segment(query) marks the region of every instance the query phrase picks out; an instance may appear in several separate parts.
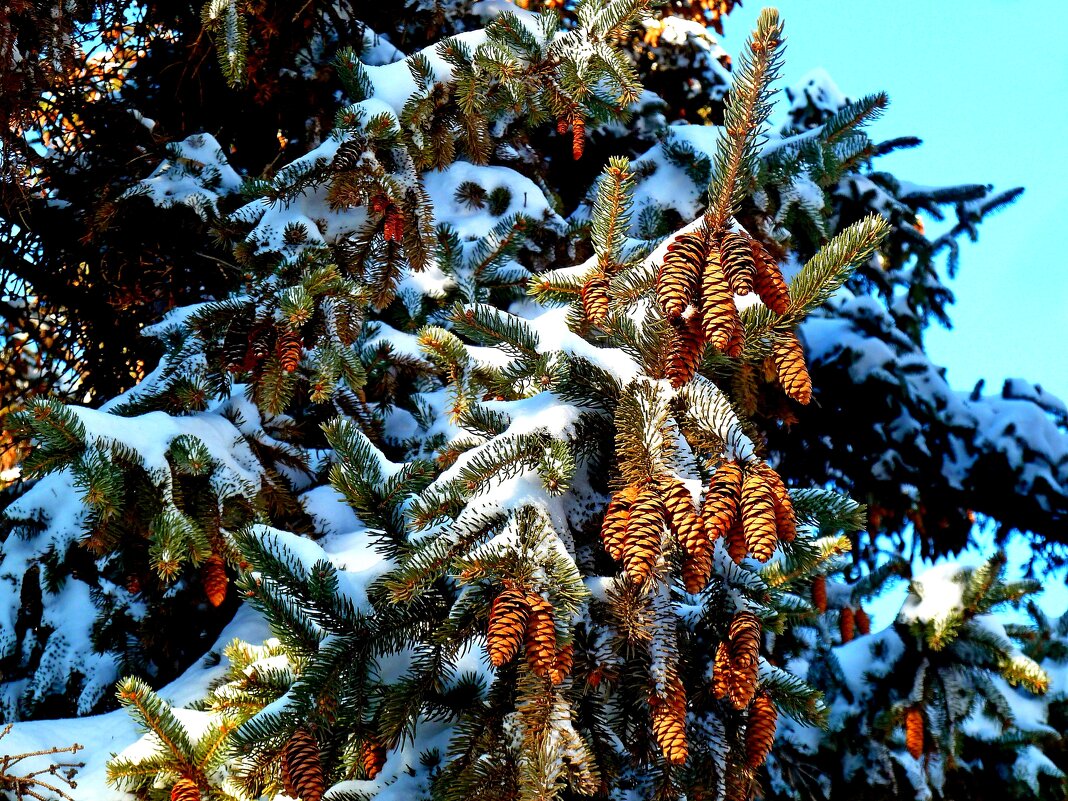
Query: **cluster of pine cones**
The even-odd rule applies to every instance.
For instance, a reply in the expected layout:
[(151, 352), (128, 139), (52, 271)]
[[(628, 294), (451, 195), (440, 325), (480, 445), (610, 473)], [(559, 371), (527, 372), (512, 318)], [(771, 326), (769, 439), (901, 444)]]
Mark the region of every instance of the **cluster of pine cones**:
[[(787, 314), (791, 301), (787, 284), (775, 259), (761, 243), (743, 231), (730, 231), (714, 236), (702, 228), (676, 236), (669, 246), (657, 276), (656, 297), (662, 311), (674, 329), (675, 341), (666, 376), (677, 387), (686, 384), (698, 372), (707, 344), (733, 359), (741, 356), (744, 346), (744, 331), (734, 297), (756, 293), (765, 306), (778, 315)], [(772, 344), (772, 357), (779, 380), (788, 396), (803, 404), (810, 402), (812, 387), (801, 345), (794, 331), (777, 335)]]
[(760, 620), (750, 611), (738, 611), (731, 620), (727, 639), (720, 642), (715, 656), (713, 678), (713, 695), (719, 699), (727, 698), (735, 709), (742, 710), (749, 707), (746, 735), (747, 764), (751, 769), (762, 765), (773, 744), (777, 720), (777, 710), (766, 692), (758, 692), (758, 672), (761, 631)]
[(510, 661), (518, 654), (520, 647), (525, 645), (525, 654), (532, 671), (538, 676), (549, 679), (554, 685), (561, 683), (572, 668), (573, 648), (570, 644), (558, 649), (552, 604), (538, 593), (525, 591), (513, 586), (507, 586), (494, 600), (491, 607), (487, 632), (488, 652), (492, 664), (497, 668)]

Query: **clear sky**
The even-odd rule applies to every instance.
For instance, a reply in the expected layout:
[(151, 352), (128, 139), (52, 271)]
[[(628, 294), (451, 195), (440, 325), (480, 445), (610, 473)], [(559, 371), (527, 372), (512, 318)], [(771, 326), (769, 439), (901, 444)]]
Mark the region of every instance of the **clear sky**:
[(924, 184), (991, 183), (997, 188), (1026, 187), (1022, 198), (981, 225), (978, 244), (963, 243), (960, 274), (951, 285), (958, 299), (950, 311), (954, 329), (931, 328), (926, 342), (933, 361), (948, 368), (949, 382), (957, 389), (970, 390), (979, 378), (987, 378), (987, 389), (999, 389), (1005, 377), (1023, 377), (1068, 400), (1068, 265), (1062, 232), (1068, 227), (1068, 50), (1060, 18), (1063, 7), (1052, 0), (782, 0), (778, 3), (747, 0), (727, 18), (723, 47), (736, 55), (763, 5), (776, 5), (785, 21), (787, 43), (784, 87), (814, 67), (824, 67), (851, 99), (882, 89), (890, 95), (890, 108), (871, 130), (876, 139), (915, 134), (925, 141), (920, 148), (892, 154), (879, 162), (901, 178)]

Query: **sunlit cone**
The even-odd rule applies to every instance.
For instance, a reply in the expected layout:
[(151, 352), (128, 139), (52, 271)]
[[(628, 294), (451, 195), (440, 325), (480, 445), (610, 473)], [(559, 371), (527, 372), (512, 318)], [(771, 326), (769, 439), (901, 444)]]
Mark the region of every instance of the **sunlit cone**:
[(683, 581), (687, 591), (693, 593), (701, 592), (708, 584), (712, 573), (713, 564), (711, 547), (691, 554), (686, 554), (682, 566), (682, 573)]
[(526, 598), (529, 614), (525, 638), (527, 659), (535, 675), (548, 678), (556, 666), (557, 652), (556, 636), (552, 605), (546, 599), (535, 593), (527, 593)]
[(871, 623), (869, 615), (862, 606), (858, 606), (854, 616), (857, 629), (861, 635), (866, 635), (870, 634), (871, 628)]
[(558, 134), (562, 135), (566, 134), (570, 126), (569, 125), (567, 118), (562, 116), (563, 117), (558, 118), (556, 128)]
[(740, 520), (735, 522), (727, 532), (725, 536), (726, 549), (728, 554), (737, 565), (748, 555), (748, 546), (744, 531)]
[(296, 730), (283, 748), (281, 755), (281, 764), (286, 795), (301, 801), (320, 801), (326, 789), (318, 743), (308, 731), (302, 728)]
[(827, 581), (825, 576), (820, 575), (814, 578), (812, 584), (811, 593), (813, 604), (820, 614), (825, 613), (828, 607), (827, 602)]
[(671, 242), (657, 276), (656, 295), (661, 307), (668, 319), (678, 317), (692, 301), (699, 287), (707, 249), (705, 237), (696, 232), (682, 233)]
[(778, 472), (763, 462), (759, 462), (753, 469), (758, 471), (767, 482), (774, 498), (777, 535), (780, 540), (786, 542), (792, 542), (796, 537), (796, 517), (791, 499), (788, 491)]
[(733, 349), (732, 343), (740, 339), (742, 330), (740, 316), (720, 261), (719, 252), (714, 247), (709, 250), (703, 273), (701, 285), (701, 310), (703, 327), (706, 339), (710, 345), (723, 352)]
[(855, 631), (855, 618), (853, 609), (847, 606), (840, 609), (839, 621), (839, 625), (841, 640), (843, 644), (852, 641)]
[(367, 779), (374, 779), (381, 771), (385, 763), (387, 754), (385, 747), (376, 741), (369, 740), (364, 742), (361, 748), (361, 763)]
[(652, 727), (655, 739), (663, 754), (666, 761), (672, 764), (684, 764), (687, 758), (688, 748), (686, 730), (686, 698), (685, 689), (676, 675), (669, 682), (667, 697), (654, 696), (650, 699)]
[(518, 652), (526, 632), (529, 610), (523, 593), (515, 589), (506, 588), (493, 600), (489, 617), (487, 637), (487, 649), (492, 664), (498, 667), (510, 661)]
[(789, 311), (790, 301), (788, 286), (774, 257), (757, 241), (753, 239), (752, 244), (754, 261), (756, 268), (756, 276), (754, 282), (754, 289), (764, 305), (777, 314), (782, 315)]
[(402, 212), (395, 205), (390, 205), (386, 210), (383, 225), (383, 236), (386, 241), (401, 241), (403, 238), (404, 226), (404, 218)]
[(171, 801), (201, 801), (201, 793), (196, 783), (188, 778), (180, 778), (172, 787), (170, 795)]
[(811, 399), (812, 384), (804, 358), (803, 348), (795, 333), (791, 331), (774, 338), (772, 353), (779, 380), (787, 396), (802, 404), (808, 404)]
[(729, 651), (731, 670), (729, 675), (728, 692), (732, 704), (738, 709), (746, 708), (756, 691), (761, 633), (761, 624), (756, 615), (748, 611), (739, 611), (732, 618), (729, 630)]
[(661, 551), (661, 533), (664, 517), (664, 509), (653, 486), (649, 486), (641, 490), (631, 509), (624, 548), (623, 561), (627, 573), (635, 583), (642, 583), (649, 577), (659, 558)]
[(718, 700), (727, 696), (729, 692), (730, 675), (732, 671), (727, 641), (722, 641), (718, 644), (715, 656), (713, 672), (713, 694)]
[(667, 514), (666, 518), (670, 529), (678, 541), (688, 553), (692, 553), (698, 550), (707, 548), (708, 542), (703, 523), (699, 517), (691, 493), (681, 481), (673, 477), (666, 476), (658, 479), (657, 486), (661, 503)]
[(771, 488), (761, 473), (755, 470), (749, 470), (744, 477), (741, 499), (741, 517), (743, 530), (748, 550), (757, 561), (764, 563), (770, 559), (774, 552), (777, 542), (777, 529), (774, 500)]
[(581, 115), (575, 114), (572, 118), (571, 122), (572, 126), (572, 154), (574, 160), (578, 160), (583, 156), (585, 145), (585, 120)]
[(604, 275), (599, 273), (586, 281), (581, 290), (581, 298), (584, 317), (592, 324), (601, 325), (608, 319), (609, 309), (608, 279)]
[(686, 318), (680, 318), (672, 321), (672, 329), (673, 335), (672, 348), (666, 371), (666, 376), (674, 388), (678, 388), (688, 383), (699, 371), (705, 351), (706, 342), (699, 311)]
[(225, 560), (219, 554), (211, 554), (201, 567), (201, 582), (208, 600), (213, 607), (220, 607), (226, 598), (229, 582), (225, 567)]
[(911, 707), (905, 713), (905, 738), (907, 751), (913, 758), (919, 760), (924, 752), (924, 724), (923, 715), (919, 708)]
[(762, 692), (755, 696), (750, 707), (746, 731), (746, 738), (745, 745), (747, 766), (754, 769), (760, 767), (765, 761), (774, 741), (778, 714), (773, 703), (766, 693)]
[(574, 648), (573, 644), (569, 643), (557, 651), (555, 664), (549, 674), (551, 682), (555, 685), (561, 683), (571, 671), (573, 666), (574, 652)]
[(291, 329), (286, 328), (279, 335), (276, 347), (276, 353), (283, 371), (292, 372), (297, 370), (302, 355), (303, 345), (300, 335)]
[(622, 562), (627, 529), (629, 523), (631, 507), (638, 496), (638, 489), (634, 487), (627, 487), (614, 494), (608, 505), (602, 525), (601, 536), (605, 549), (613, 559)]
[(744, 296), (753, 291), (756, 272), (749, 235), (738, 232), (728, 232), (722, 236), (720, 243), (720, 250), (723, 267), (730, 289), (733, 293)]
[(713, 540), (726, 534), (737, 518), (739, 510), (743, 477), (742, 467), (736, 461), (724, 461), (719, 466), (712, 477), (702, 505), (702, 512), (709, 538)]

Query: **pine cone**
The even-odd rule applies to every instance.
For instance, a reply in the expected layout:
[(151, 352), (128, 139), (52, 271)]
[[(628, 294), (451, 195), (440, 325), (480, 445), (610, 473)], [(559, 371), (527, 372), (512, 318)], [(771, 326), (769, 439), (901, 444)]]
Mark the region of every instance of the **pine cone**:
[(839, 621), (839, 626), (842, 644), (847, 643), (854, 639), (855, 627), (855, 618), (853, 609), (847, 606), (840, 610)]
[(526, 598), (529, 614), (525, 636), (526, 656), (533, 672), (540, 677), (549, 677), (556, 666), (557, 656), (556, 636), (552, 605), (546, 599), (535, 593), (527, 593)]
[(754, 280), (756, 276), (756, 269), (750, 244), (751, 238), (746, 234), (738, 232), (728, 232), (722, 236), (720, 244), (721, 256), (724, 271), (731, 291), (736, 294), (743, 296), (754, 290)]
[(628, 525), (623, 557), (624, 568), (633, 582), (641, 584), (649, 577), (659, 558), (661, 551), (661, 533), (663, 522), (664, 510), (654, 489), (650, 486), (642, 489), (632, 507)]
[(706, 344), (699, 311), (687, 318), (674, 320), (671, 322), (673, 331), (672, 347), (666, 370), (666, 376), (674, 388), (678, 388), (688, 383), (698, 373), (704, 356)]
[(758, 673), (761, 625), (756, 615), (748, 611), (742, 611), (735, 614), (731, 622), (729, 632), (729, 652), (731, 668), (729, 687), (729, 695), (735, 708), (741, 709), (747, 706), (755, 693)]
[(789, 311), (790, 303), (789, 290), (776, 261), (758, 241), (752, 240), (753, 255), (756, 268), (756, 276), (754, 282), (754, 288), (764, 305), (777, 314), (782, 315)]
[(677, 540), (687, 552), (692, 553), (709, 548), (709, 543), (702, 520), (698, 515), (691, 493), (682, 482), (673, 477), (662, 477), (656, 482), (661, 502), (667, 513), (667, 524)]
[(774, 553), (777, 541), (777, 530), (774, 499), (771, 488), (760, 472), (751, 469), (745, 476), (742, 489), (741, 500), (742, 523), (747, 549), (758, 562), (766, 563)]
[(170, 795), (171, 801), (201, 801), (201, 793), (196, 783), (192, 780), (188, 778), (180, 778), (172, 787)]
[(287, 328), (280, 333), (276, 345), (276, 353), (283, 370), (290, 373), (297, 370), (302, 355), (303, 345), (300, 335), (296, 331)]
[(611, 557), (617, 561), (623, 561), (624, 548), (631, 507), (638, 496), (638, 489), (634, 487), (627, 487), (614, 494), (608, 505), (602, 525), (601, 536), (605, 548)]
[(712, 573), (713, 564), (711, 547), (694, 554), (687, 554), (682, 564), (682, 575), (684, 584), (688, 592), (695, 593), (701, 592), (708, 584)]
[(761, 461), (755, 468), (767, 482), (774, 498), (776, 527), (778, 539), (785, 542), (792, 542), (796, 537), (796, 515), (787, 489), (778, 472)]
[(857, 629), (861, 635), (866, 635), (870, 634), (871, 628), (871, 624), (869, 616), (862, 606), (859, 605), (855, 613), (855, 621)]
[(361, 761), (366, 778), (372, 781), (379, 774), (386, 761), (387, 752), (385, 747), (372, 738), (363, 743), (361, 747)]
[(301, 801), (320, 801), (326, 789), (318, 743), (306, 729), (297, 729), (283, 748), (281, 756), (281, 763), (284, 787), (286, 794)]
[(740, 564), (746, 557), (748, 552), (748, 544), (740, 521), (736, 521), (727, 532), (725, 537), (727, 550), (728, 554), (736, 564)]
[(676, 675), (670, 678), (666, 699), (655, 695), (650, 699), (652, 727), (655, 739), (663, 754), (666, 761), (672, 764), (684, 764), (687, 758), (688, 752), (686, 729), (686, 693), (681, 681)]
[(736, 520), (738, 514), (743, 480), (743, 473), (739, 463), (732, 461), (726, 461), (721, 464), (713, 475), (703, 503), (702, 513), (709, 539), (713, 540), (726, 534)]
[(716, 650), (713, 673), (713, 694), (715, 698), (722, 699), (728, 695), (732, 668), (730, 662), (729, 648), (726, 641), (720, 641)]
[(567, 118), (563, 116), (557, 119), (556, 130), (558, 135), (562, 135), (566, 134), (570, 126)]
[(812, 383), (806, 365), (802, 346), (795, 333), (791, 331), (775, 338), (772, 347), (772, 355), (780, 382), (787, 396), (802, 404), (807, 404), (811, 401)]
[(608, 280), (601, 272), (586, 281), (581, 290), (581, 297), (583, 313), (586, 320), (595, 325), (603, 325), (608, 318), (610, 310), (608, 288), (609, 284)]
[(656, 291), (657, 299), (666, 316), (670, 319), (680, 316), (693, 299), (699, 286), (707, 249), (705, 237), (695, 231), (678, 235), (668, 247), (666, 255), (658, 273)]
[(924, 752), (924, 724), (923, 715), (919, 708), (910, 706), (905, 715), (905, 733), (906, 747), (909, 753), (914, 759), (919, 760)]
[(403, 239), (404, 227), (404, 217), (401, 211), (395, 205), (391, 205), (386, 209), (383, 224), (383, 236), (386, 241), (400, 241)]
[(219, 607), (226, 599), (229, 581), (226, 571), (224, 558), (218, 554), (213, 553), (203, 564), (200, 571), (202, 584), (207, 598), (213, 607)]
[(776, 730), (777, 714), (776, 708), (767, 694), (762, 692), (755, 696), (750, 709), (747, 726), (745, 746), (747, 767), (754, 769), (760, 767), (764, 762), (773, 745)]
[(739, 313), (720, 261), (719, 252), (713, 247), (708, 253), (702, 278), (701, 293), (701, 305), (702, 319), (705, 336), (709, 344), (723, 352), (727, 352), (732, 342), (738, 338), (742, 329)]
[(825, 576), (819, 575), (814, 578), (812, 583), (811, 594), (813, 603), (818, 612), (822, 614), (826, 612), (828, 607), (827, 602), (827, 581)]
[(551, 682), (555, 685), (560, 684), (571, 671), (573, 666), (574, 650), (573, 644), (569, 643), (559, 650), (556, 655), (556, 661), (554, 666), (549, 675)]
[(506, 588), (494, 599), (491, 607), (487, 635), (487, 648), (491, 663), (497, 668), (514, 659), (524, 639), (529, 613), (524, 594), (517, 590)]
[(581, 158), (584, 152), (585, 144), (585, 122), (583, 117), (576, 113), (572, 118), (572, 151), (573, 159), (577, 160)]

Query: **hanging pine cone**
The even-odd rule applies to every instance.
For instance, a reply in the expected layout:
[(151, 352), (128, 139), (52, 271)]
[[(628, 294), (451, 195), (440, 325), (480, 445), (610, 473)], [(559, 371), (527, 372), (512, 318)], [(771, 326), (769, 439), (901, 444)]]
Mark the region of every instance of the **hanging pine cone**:
[(320, 801), (326, 789), (318, 744), (313, 735), (304, 729), (297, 729), (283, 748), (281, 755), (281, 764), (285, 794), (301, 801)]
[(525, 635), (529, 613), (524, 594), (515, 589), (505, 588), (494, 600), (491, 606), (487, 634), (487, 648), (491, 663), (496, 667), (500, 667), (513, 659), (518, 652)]
[(610, 307), (608, 289), (609, 281), (601, 272), (585, 281), (580, 294), (582, 303), (583, 313), (586, 320), (595, 325), (603, 325), (608, 318)]
[(585, 120), (579, 113), (573, 115), (571, 122), (572, 126), (572, 154), (574, 160), (578, 160), (583, 156), (585, 145)]
[(396, 206), (392, 205), (386, 209), (383, 225), (383, 236), (386, 241), (400, 241), (403, 239), (404, 227), (404, 217), (402, 212)]
[(556, 128), (557, 134), (562, 136), (562, 135), (566, 134), (569, 128), (569, 124), (566, 117), (561, 116), (561, 117), (557, 119)]
[(821, 575), (814, 578), (812, 584), (811, 593), (813, 604), (819, 613), (822, 614), (826, 612), (828, 607), (827, 602), (827, 581), (825, 576)]
[(847, 606), (840, 610), (839, 621), (839, 626), (842, 644), (847, 643), (854, 639), (855, 627), (855, 618), (853, 609)]
[(555, 685), (560, 684), (572, 670), (574, 655), (574, 648), (573, 644), (569, 643), (557, 652), (555, 664), (549, 675), (551, 682)]
[(766, 563), (774, 553), (777, 541), (777, 530), (774, 499), (770, 486), (759, 471), (749, 470), (744, 478), (741, 496), (741, 518), (747, 549), (758, 562)]
[(683, 581), (687, 591), (693, 593), (699, 593), (706, 588), (711, 577), (713, 564), (712, 557), (712, 549), (711, 544), (708, 548), (692, 553), (686, 554), (682, 567), (682, 573)]
[(761, 461), (751, 468), (760, 473), (769, 486), (774, 500), (776, 528), (778, 539), (785, 542), (792, 542), (796, 537), (796, 515), (787, 489), (777, 471)]
[(652, 726), (655, 739), (663, 754), (666, 761), (672, 764), (684, 764), (687, 758), (688, 748), (686, 730), (686, 693), (681, 681), (676, 675), (672, 675), (664, 698), (657, 695), (652, 696), (650, 700)]
[(387, 752), (384, 746), (373, 739), (369, 739), (364, 742), (361, 747), (361, 763), (367, 779), (371, 780), (375, 779), (380, 772), (385, 763)]
[(283, 370), (291, 373), (297, 370), (302, 355), (303, 345), (300, 335), (294, 330), (286, 328), (279, 334), (276, 345), (276, 354)]
[(201, 801), (201, 793), (196, 783), (192, 780), (188, 778), (180, 778), (172, 787), (170, 795), (171, 801)]
[(924, 752), (924, 724), (923, 715), (919, 708), (910, 706), (905, 715), (905, 738), (907, 751), (914, 759), (919, 760)]
[(861, 635), (866, 635), (870, 634), (871, 628), (871, 622), (869, 616), (862, 606), (859, 605), (855, 613), (855, 621), (857, 629)]
[(698, 373), (704, 356), (706, 344), (699, 311), (694, 313), (687, 318), (680, 318), (672, 321), (673, 337), (671, 352), (666, 369), (666, 376), (674, 388), (678, 388), (688, 383)]
[(760, 767), (764, 762), (774, 743), (777, 719), (777, 711), (772, 701), (766, 693), (762, 692), (754, 697), (749, 713), (746, 731), (746, 738), (745, 745), (747, 766), (752, 769)]
[(638, 496), (638, 490), (634, 487), (627, 487), (614, 494), (608, 505), (602, 525), (601, 536), (605, 548), (611, 557), (617, 561), (623, 561), (624, 548), (631, 507)]
[(764, 305), (777, 314), (782, 315), (789, 311), (790, 303), (789, 291), (780, 269), (773, 256), (756, 240), (752, 240), (753, 257), (756, 268), (756, 276), (754, 282), (754, 289)]
[(701, 293), (701, 305), (702, 321), (706, 340), (715, 348), (725, 353), (729, 350), (735, 350), (742, 336), (742, 328), (739, 313), (720, 261), (720, 255), (716, 248), (711, 248), (708, 253), (702, 278)]
[(641, 584), (650, 576), (659, 558), (661, 551), (661, 531), (663, 523), (663, 508), (655, 490), (650, 486), (641, 490), (631, 509), (624, 548), (623, 559), (624, 568), (633, 582)]
[(811, 401), (812, 384), (804, 358), (803, 348), (795, 333), (790, 331), (775, 338), (772, 347), (772, 355), (776, 368), (779, 381), (787, 396), (802, 404), (807, 404)]
[(666, 316), (670, 319), (680, 316), (693, 299), (700, 283), (702, 271), (705, 263), (707, 246), (705, 237), (700, 232), (689, 232), (678, 235), (668, 247), (666, 256), (658, 272), (656, 290), (657, 299)]
[(756, 274), (756, 269), (750, 244), (751, 238), (746, 234), (738, 232), (728, 232), (722, 236), (720, 243), (721, 258), (725, 275), (732, 293), (743, 296), (753, 291)]
[(713, 540), (726, 534), (738, 517), (743, 479), (743, 470), (736, 461), (725, 461), (719, 465), (712, 477), (703, 502), (702, 512), (709, 538)]
[(713, 694), (715, 698), (721, 699), (727, 696), (729, 692), (730, 677), (732, 672), (732, 668), (730, 663), (729, 648), (726, 641), (720, 641), (716, 651), (713, 672)]
[(201, 567), (201, 582), (208, 600), (214, 608), (221, 606), (227, 595), (229, 580), (226, 572), (225, 561), (221, 555), (212, 553)]
[(734, 707), (741, 710), (748, 705), (756, 690), (759, 660), (761, 629), (759, 619), (752, 612), (742, 611), (735, 614), (731, 621), (729, 632), (729, 652), (731, 668), (728, 694)]
[(535, 593), (527, 593), (526, 602), (529, 609), (529, 615), (525, 634), (526, 656), (533, 672), (540, 677), (549, 677), (556, 665), (557, 651), (555, 626), (552, 605), (541, 596)]
[(736, 521), (727, 532), (725, 536), (727, 553), (736, 564), (740, 564), (746, 557), (748, 552), (748, 546), (744, 531), (740, 521)]

